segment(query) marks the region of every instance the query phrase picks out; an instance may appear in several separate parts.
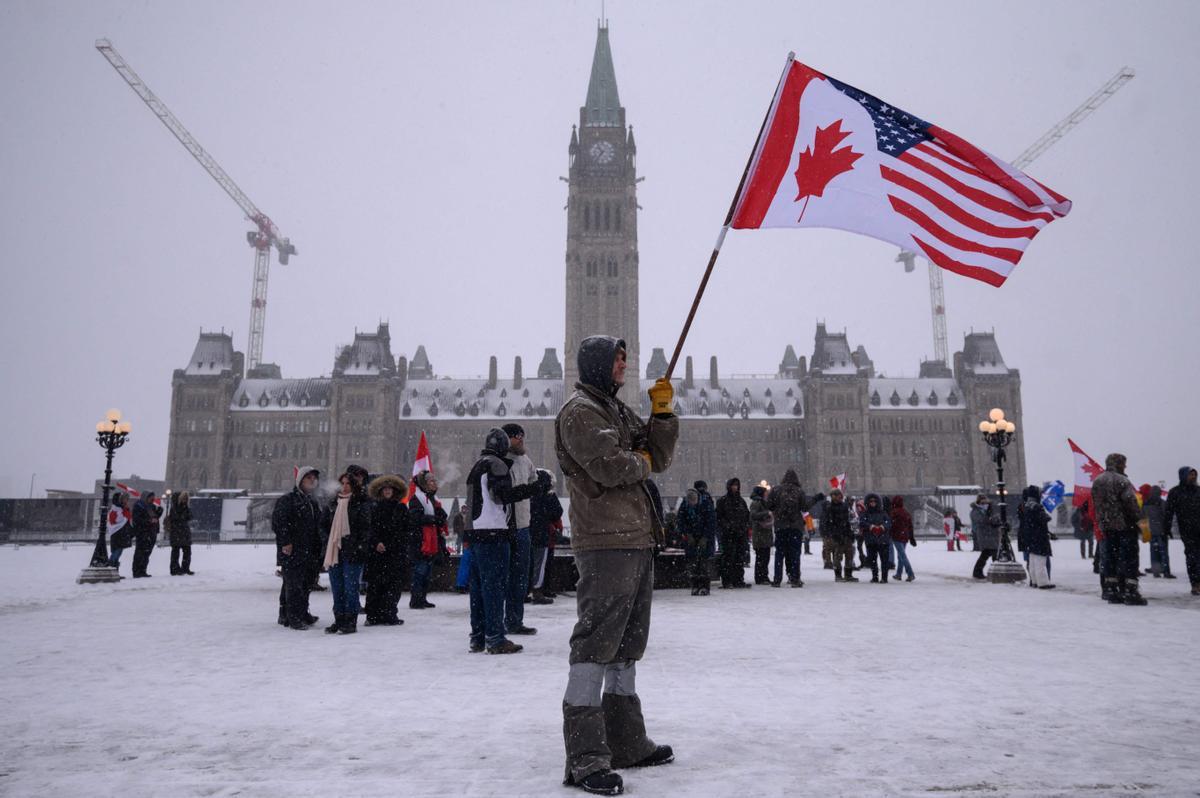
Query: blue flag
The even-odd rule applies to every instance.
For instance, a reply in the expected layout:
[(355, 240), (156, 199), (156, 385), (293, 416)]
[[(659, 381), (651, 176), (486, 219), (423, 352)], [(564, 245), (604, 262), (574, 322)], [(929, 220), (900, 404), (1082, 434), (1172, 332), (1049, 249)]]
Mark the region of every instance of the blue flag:
[(1060, 480), (1043, 483), (1041, 502), (1043, 506), (1048, 513), (1053, 513), (1056, 507), (1063, 503), (1065, 488), (1064, 483)]

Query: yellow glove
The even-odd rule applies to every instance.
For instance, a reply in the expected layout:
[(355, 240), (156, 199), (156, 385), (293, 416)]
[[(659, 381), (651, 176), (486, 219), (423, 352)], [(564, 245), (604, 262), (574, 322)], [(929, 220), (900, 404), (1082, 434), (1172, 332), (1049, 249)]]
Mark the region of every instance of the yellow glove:
[(652, 404), (652, 414), (669, 414), (673, 413), (672, 405), (674, 393), (670, 382), (664, 378), (660, 378), (647, 390)]

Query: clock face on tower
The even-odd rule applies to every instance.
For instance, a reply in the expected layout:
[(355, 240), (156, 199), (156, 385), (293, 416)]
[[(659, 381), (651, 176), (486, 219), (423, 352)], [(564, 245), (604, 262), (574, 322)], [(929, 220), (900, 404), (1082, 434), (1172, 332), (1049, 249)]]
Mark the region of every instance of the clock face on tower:
[(589, 150), (589, 154), (593, 160), (601, 164), (608, 164), (613, 160), (615, 153), (615, 149), (612, 143), (607, 141), (598, 141), (593, 144)]

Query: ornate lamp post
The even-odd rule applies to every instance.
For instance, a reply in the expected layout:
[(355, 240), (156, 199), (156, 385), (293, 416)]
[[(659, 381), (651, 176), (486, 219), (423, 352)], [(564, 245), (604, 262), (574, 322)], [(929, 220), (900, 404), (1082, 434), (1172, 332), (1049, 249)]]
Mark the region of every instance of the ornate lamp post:
[(89, 566), (84, 568), (77, 580), (78, 583), (116, 582), (120, 580), (117, 570), (108, 565), (107, 528), (107, 519), (111, 489), (112, 463), (115, 451), (125, 444), (131, 431), (131, 423), (121, 420), (120, 410), (113, 409), (108, 411), (105, 420), (96, 424), (96, 441), (106, 453), (105, 479), (102, 489), (102, 499), (97, 540)]
[(1010, 542), (1004, 475), (1005, 449), (1012, 442), (1017, 426), (1012, 422), (1005, 419), (1003, 410), (995, 408), (990, 411), (988, 419), (980, 422), (979, 429), (986, 444), (990, 447), (997, 472), (997, 491), (1000, 503), (1001, 531), (1000, 546), (988, 574), (990, 582), (1003, 583), (1022, 582), (1027, 578), (1024, 567), (1016, 561)]

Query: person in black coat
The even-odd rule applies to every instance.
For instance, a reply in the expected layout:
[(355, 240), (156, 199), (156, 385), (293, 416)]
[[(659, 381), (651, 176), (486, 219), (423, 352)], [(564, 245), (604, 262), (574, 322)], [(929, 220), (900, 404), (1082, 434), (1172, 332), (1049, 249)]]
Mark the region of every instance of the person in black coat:
[(1030, 586), (1045, 589), (1051, 589), (1056, 586), (1050, 582), (1049, 559), (1052, 555), (1049, 525), (1050, 517), (1041, 502), (1041, 490), (1036, 486), (1030, 485), (1023, 492), (1021, 504), (1018, 508), (1018, 549), (1024, 553), (1028, 561)]
[(448, 533), (448, 516), (436, 496), (438, 485), (435, 475), (428, 471), (423, 471), (414, 477), (416, 488), (408, 504), (409, 518), (411, 533), (408, 538), (408, 554), (412, 569), (410, 608), (418, 610), (435, 608), (427, 599), (428, 587), (435, 559), (445, 552), (445, 540)]
[(309, 598), (312, 568), (319, 567), (322, 552), (320, 528), (321, 515), (317, 501), (313, 496), (319, 479), (319, 470), (305, 466), (295, 468), (295, 485), (292, 491), (276, 500), (272, 515), (272, 530), (275, 536), (278, 562), (282, 575), (280, 598), (279, 624), (302, 631), (320, 619), (309, 613)]
[(132, 523), (135, 545), (135, 551), (132, 568), (134, 578), (145, 578), (153, 576), (147, 573), (148, 563), (159, 533), (159, 523), (163, 509), (154, 503), (155, 496), (154, 492), (147, 492), (135, 503), (132, 512)]
[(726, 494), (716, 502), (716, 519), (720, 533), (721, 555), (721, 574), (722, 588), (750, 588), (744, 577), (743, 547), (751, 526), (750, 510), (740, 493), (740, 480), (736, 477), (728, 480), (726, 484)]
[(322, 523), (326, 541), (323, 562), (329, 574), (335, 620), (333, 624), (325, 629), (326, 634), (354, 634), (357, 630), (357, 617), (362, 609), (359, 603), (359, 585), (366, 560), (371, 531), (372, 503), (366, 491), (368, 472), (360, 466), (352, 465), (338, 478), (342, 488), (326, 509)]
[[(552, 490), (544, 494), (532, 497), (530, 501), (531, 516), (530, 525), (531, 547), (531, 573), (529, 583), (532, 587), (531, 603), (537, 605), (552, 604), (554, 599), (544, 594), (545, 574), (551, 565), (547, 560), (554, 523), (563, 517), (563, 508), (559, 497)], [(545, 469), (538, 469), (539, 477), (553, 484), (555, 476)]]
[(181, 491), (172, 499), (170, 511), (164, 522), (171, 547), (170, 570), (171, 575), (194, 575), (190, 568), (192, 536), (190, 525), (192, 518), (188, 491)]
[(371, 518), (371, 531), (365, 577), (367, 584), (365, 607), (365, 625), (399, 625), (404, 622), (398, 617), (397, 607), (402, 591), (402, 581), (410, 535), (409, 509), (401, 502), (408, 492), (408, 486), (404, 479), (395, 475), (384, 475), (373, 480), (368, 487), (368, 495), (374, 502)]

